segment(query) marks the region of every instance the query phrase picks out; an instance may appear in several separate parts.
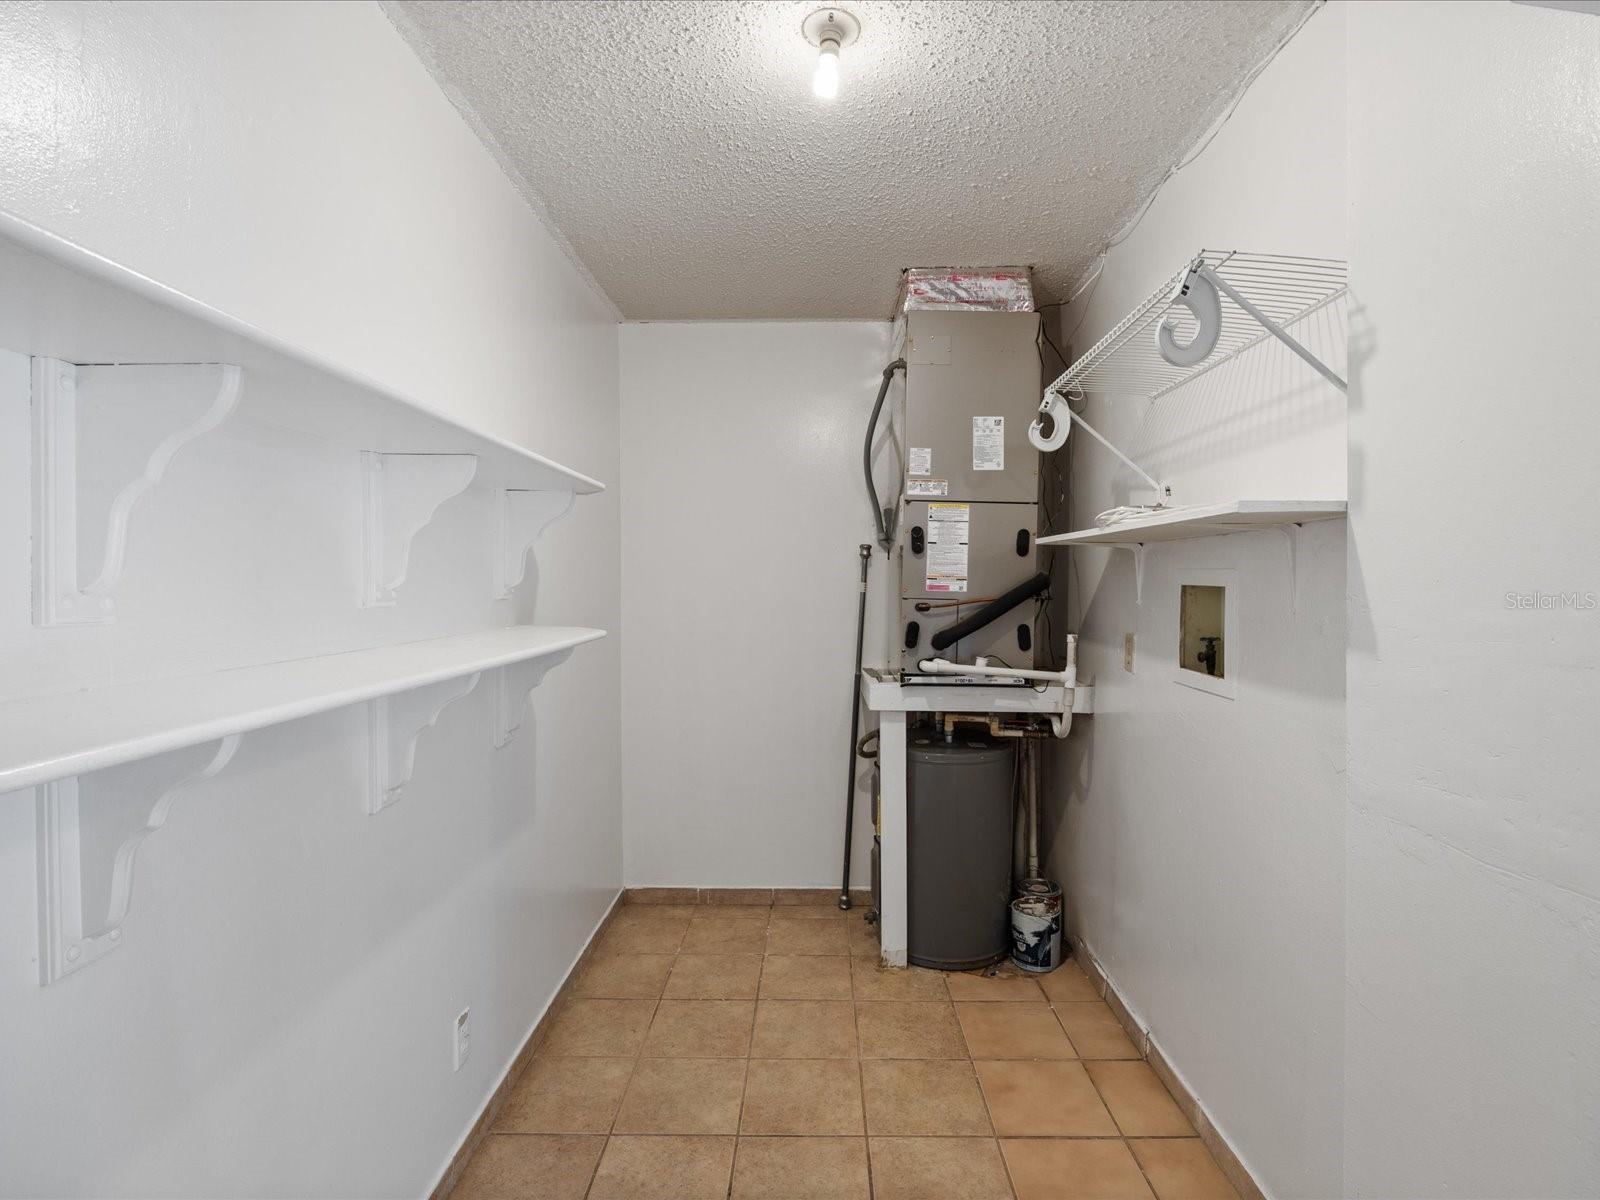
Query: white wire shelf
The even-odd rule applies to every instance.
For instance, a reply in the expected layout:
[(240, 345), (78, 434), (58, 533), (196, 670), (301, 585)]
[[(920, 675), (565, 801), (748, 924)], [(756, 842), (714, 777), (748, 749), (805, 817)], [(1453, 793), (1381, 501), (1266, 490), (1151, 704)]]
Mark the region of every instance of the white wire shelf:
[(1221, 296), (1222, 326), (1214, 350), (1201, 362), (1192, 366), (1171, 366), (1157, 349), (1156, 330), (1164, 318), (1172, 317), (1177, 340), (1187, 343), (1194, 335), (1198, 325), (1185, 308), (1173, 304), (1175, 293), (1197, 263), (1202, 263), (1281, 328), (1293, 325), (1339, 299), (1348, 289), (1348, 263), (1335, 259), (1203, 250), (1160, 286), (1049, 386), (1047, 393), (1141, 396), (1152, 400), (1229, 361), (1273, 334), (1224, 292)]

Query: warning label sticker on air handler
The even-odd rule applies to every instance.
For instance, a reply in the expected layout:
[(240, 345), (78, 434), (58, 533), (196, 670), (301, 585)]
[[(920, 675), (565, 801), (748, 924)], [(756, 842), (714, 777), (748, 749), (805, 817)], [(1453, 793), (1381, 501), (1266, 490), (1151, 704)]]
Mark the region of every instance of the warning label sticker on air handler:
[(925, 563), (925, 590), (932, 592), (966, 593), (967, 589), (970, 505), (964, 503), (929, 503), (928, 510)]
[(973, 416), (972, 421), (972, 470), (977, 471), (1003, 471), (1005, 467), (1005, 418), (1001, 416)]

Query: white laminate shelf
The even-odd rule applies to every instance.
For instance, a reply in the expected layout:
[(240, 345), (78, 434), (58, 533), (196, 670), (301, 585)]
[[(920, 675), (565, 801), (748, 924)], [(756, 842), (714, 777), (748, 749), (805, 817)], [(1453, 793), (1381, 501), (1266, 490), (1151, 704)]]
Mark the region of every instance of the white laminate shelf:
[(243, 372), (237, 403), (227, 414), (365, 452), (476, 456), (474, 483), (505, 489), (594, 493), (604, 489), (601, 481), (446, 415), (441, 405), (388, 387), (98, 255), (0, 209), (0, 348), (41, 359), (81, 365), (230, 364)]
[(1142, 545), (1155, 542), (1180, 540), (1283, 527), (1344, 518), (1347, 514), (1346, 500), (1237, 500), (1205, 505), (1180, 507), (1139, 517), (1108, 526), (1040, 537), (1039, 546), (1103, 545), (1108, 546)]
[(564, 656), (575, 647), (606, 636), (603, 630), (578, 627), (517, 626), (315, 657), (0, 703), (0, 794), (141, 759), (501, 667)]

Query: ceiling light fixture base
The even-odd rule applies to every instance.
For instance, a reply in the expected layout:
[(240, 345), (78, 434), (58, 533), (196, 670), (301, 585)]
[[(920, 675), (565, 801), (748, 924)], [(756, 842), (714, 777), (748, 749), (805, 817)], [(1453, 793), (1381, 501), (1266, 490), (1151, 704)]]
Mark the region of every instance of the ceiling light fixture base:
[(811, 45), (819, 48), (827, 41), (832, 41), (841, 49), (851, 46), (860, 36), (861, 23), (853, 14), (841, 8), (820, 8), (806, 17), (802, 24), (803, 35)]

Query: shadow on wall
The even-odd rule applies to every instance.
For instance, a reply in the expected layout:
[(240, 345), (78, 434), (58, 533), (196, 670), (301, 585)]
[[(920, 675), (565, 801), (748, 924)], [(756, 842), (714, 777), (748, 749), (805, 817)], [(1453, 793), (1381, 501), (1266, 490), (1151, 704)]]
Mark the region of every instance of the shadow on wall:
[[(1347, 652), (1371, 656), (1377, 653), (1377, 638), (1360, 558), (1359, 513), (1365, 497), (1366, 458), (1360, 445), (1347, 445), (1347, 486), (1352, 518), (1348, 523), (1345, 632)], [(1378, 340), (1365, 306), (1356, 301), (1350, 307), (1349, 393), (1348, 406), (1352, 413), (1360, 413), (1364, 400), (1363, 380), (1366, 366), (1376, 356)]]
[[(1220, 364), (1181, 387), (1145, 405), (1139, 430), (1123, 449), (1159, 479), (1181, 479), (1177, 503), (1193, 503), (1232, 495), (1263, 496), (1268, 494), (1334, 496), (1339, 466), (1331, 450), (1309, 454), (1328, 477), (1302, 478), (1307, 453), (1284, 456), (1280, 448), (1320, 438), (1343, 440), (1347, 399), (1282, 343), (1269, 337), (1235, 358)], [(1289, 327), (1298, 339), (1337, 370), (1343, 369), (1347, 348), (1347, 303), (1342, 298)], [(1112, 406), (1141, 404), (1134, 398), (1112, 397), (1105, 402)]]

